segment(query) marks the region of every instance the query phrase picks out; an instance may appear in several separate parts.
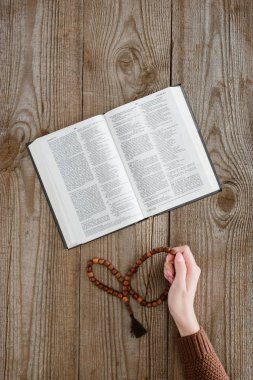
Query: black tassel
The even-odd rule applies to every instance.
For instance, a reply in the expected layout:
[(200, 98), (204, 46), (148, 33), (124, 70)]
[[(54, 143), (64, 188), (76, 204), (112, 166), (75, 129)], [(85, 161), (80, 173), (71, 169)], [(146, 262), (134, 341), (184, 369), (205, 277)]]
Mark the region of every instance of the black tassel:
[(131, 323), (131, 334), (137, 338), (138, 338), (146, 334), (147, 332), (147, 331), (138, 320), (136, 320), (132, 313), (131, 316), (130, 314), (132, 320)]

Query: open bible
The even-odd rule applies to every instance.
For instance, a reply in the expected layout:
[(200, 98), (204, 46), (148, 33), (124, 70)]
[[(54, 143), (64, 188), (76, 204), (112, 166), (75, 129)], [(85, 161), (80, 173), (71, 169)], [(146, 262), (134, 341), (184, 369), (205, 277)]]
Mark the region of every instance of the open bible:
[(185, 94), (181, 86), (167, 88), (116, 108), (102, 115), (96, 116), (38, 138), (27, 146), (63, 241), (64, 247), (68, 249), (100, 237), (149, 217), (175, 208), (220, 191), (221, 186)]

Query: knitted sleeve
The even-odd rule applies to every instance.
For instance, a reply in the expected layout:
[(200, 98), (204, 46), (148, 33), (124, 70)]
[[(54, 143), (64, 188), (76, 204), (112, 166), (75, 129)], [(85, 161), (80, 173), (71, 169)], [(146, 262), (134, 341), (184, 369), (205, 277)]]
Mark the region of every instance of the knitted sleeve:
[(178, 346), (181, 359), (183, 363), (186, 377), (187, 380), (225, 380), (229, 379), (220, 361), (215, 352), (213, 347), (206, 334), (202, 326), (197, 333), (187, 336), (178, 338)]

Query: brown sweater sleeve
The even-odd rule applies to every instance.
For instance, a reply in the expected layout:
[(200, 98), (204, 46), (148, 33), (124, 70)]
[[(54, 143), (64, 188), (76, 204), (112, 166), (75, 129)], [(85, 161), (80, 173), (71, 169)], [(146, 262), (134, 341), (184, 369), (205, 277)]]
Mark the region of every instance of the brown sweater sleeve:
[(215, 352), (213, 347), (206, 334), (202, 326), (199, 331), (195, 334), (178, 338), (178, 346), (181, 359), (184, 366), (185, 374), (187, 380), (225, 380), (229, 379), (220, 361)]

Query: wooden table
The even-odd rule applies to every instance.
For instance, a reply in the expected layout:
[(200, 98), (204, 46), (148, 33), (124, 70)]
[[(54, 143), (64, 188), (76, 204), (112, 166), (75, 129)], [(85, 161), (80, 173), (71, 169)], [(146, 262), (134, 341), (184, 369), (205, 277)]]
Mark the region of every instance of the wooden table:
[[(0, 379), (108, 379), (127, 380), (184, 379), (175, 345), (177, 332), (165, 304), (152, 310), (135, 306), (136, 317), (151, 331), (141, 339), (132, 338), (129, 332), (129, 317), (122, 303), (93, 287), (84, 273), (87, 258), (98, 256), (108, 258), (124, 273), (140, 254), (159, 245), (176, 245), (184, 243), (190, 246), (202, 271), (196, 299), (196, 308), (199, 319), (209, 335), (217, 353), (232, 379), (248, 380), (253, 378), (252, 358), (253, 354), (252, 198), (253, 46), (253, 2), (249, 0), (236, 1), (116, 0), (29, 1), (17, 0), (1, 0), (0, 38), (1, 85), (0, 186), (1, 213), (0, 282)], [(173, 211), (164, 213), (75, 249), (65, 251), (26, 149), (26, 143), (44, 134), (109, 110), (133, 99), (178, 83), (182, 83), (188, 95), (210, 154), (223, 185), (221, 193)], [(145, 264), (135, 282), (136, 289), (151, 298), (158, 294), (164, 285), (162, 257)], [(108, 283), (117, 284), (105, 270), (97, 274)]]

